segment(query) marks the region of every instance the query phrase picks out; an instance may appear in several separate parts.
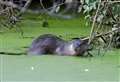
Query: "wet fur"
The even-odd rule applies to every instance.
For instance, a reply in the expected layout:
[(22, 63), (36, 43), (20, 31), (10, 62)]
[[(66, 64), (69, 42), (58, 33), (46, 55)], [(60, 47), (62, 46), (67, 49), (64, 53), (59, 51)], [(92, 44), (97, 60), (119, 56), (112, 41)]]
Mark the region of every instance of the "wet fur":
[(88, 49), (88, 45), (89, 47), (88, 43), (87, 45), (88, 41), (85, 41), (78, 39), (67, 41), (64, 40), (54, 35), (50, 34), (45, 34), (40, 36), (34, 40), (33, 41), (30, 47), (29, 46), (28, 54), (34, 55), (53, 54), (63, 55), (76, 56), (80, 56), (84, 54)]

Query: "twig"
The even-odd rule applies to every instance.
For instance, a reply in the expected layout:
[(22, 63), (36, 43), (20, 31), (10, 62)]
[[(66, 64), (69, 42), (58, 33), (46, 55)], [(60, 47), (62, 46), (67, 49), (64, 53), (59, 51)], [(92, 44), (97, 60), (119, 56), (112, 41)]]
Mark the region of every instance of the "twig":
[(33, 0), (27, 0), (27, 1), (23, 8), (21, 9), (20, 14), (24, 13), (28, 8), (32, 1)]
[(96, 19), (100, 8), (101, 2), (101, 0), (100, 0), (100, 4), (99, 2), (98, 7), (95, 15), (93, 21), (92, 28), (90, 34), (90, 36), (88, 44), (90, 44), (93, 38), (94, 38), (93, 35), (94, 32)]

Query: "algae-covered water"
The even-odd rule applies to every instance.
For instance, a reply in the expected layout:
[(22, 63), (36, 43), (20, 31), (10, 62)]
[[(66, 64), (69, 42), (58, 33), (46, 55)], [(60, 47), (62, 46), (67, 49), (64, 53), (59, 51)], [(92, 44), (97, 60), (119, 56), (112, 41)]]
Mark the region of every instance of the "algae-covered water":
[(12, 81), (10, 82), (17, 81), (23, 81), (25, 82), (32, 81), (32, 82), (39, 81), (37, 82), (42, 81), (40, 82), (45, 81), (73, 81), (71, 82), (78, 81), (97, 81), (95, 82), (99, 81), (103, 82), (104, 81), (113, 81), (118, 82), (119, 78), (119, 68), (120, 68), (118, 64), (118, 57), (116, 56), (110, 55), (112, 56), (105, 56), (101, 58), (92, 58), (92, 59), (72, 57), (62, 56), (38, 56), (34, 57), (22, 56), (1, 56), (3, 61), (1, 62), (3, 62), (1, 66), (2, 66), (2, 78), (3, 82), (7, 82)]
[[(97, 56), (90, 58), (79, 57), (65, 56), (50, 55), (38, 56), (17, 55), (0, 55), (0, 60), (1, 58), (0, 65), (0, 80), (3, 82), (38, 82), (49, 81), (54, 82), (52, 81), (59, 82), (65, 81), (72, 82), (76, 82), (74, 81), (83, 82), (89, 81), (94, 82), (110, 82), (108, 81), (119, 82), (120, 80), (120, 74), (119, 76), (120, 70), (120, 51), (119, 49), (117, 50), (112, 50), (108, 52), (105, 53), (104, 56)], [(22, 53), (26, 52), (33, 39), (34, 38), (42, 34), (51, 33), (60, 36), (65, 39), (69, 40), (74, 37), (86, 36), (89, 35), (90, 29), (88, 26), (85, 26), (85, 20), (82, 19), (84, 18), (68, 20), (59, 19), (61, 20), (56, 19), (52, 19), (48, 20), (49, 24), (49, 27), (44, 28), (40, 25), (43, 23), (39, 20), (38, 19), (28, 18), (30, 19), (26, 19), (21, 22), (17, 27), (17, 28), (21, 27), (24, 32), (24, 39), (20, 34), (19, 29), (17, 29), (17, 33), (15, 28), (14, 28), (10, 30), (5, 29), (7, 28), (1, 29), (0, 38), (0, 51), (3, 52)]]

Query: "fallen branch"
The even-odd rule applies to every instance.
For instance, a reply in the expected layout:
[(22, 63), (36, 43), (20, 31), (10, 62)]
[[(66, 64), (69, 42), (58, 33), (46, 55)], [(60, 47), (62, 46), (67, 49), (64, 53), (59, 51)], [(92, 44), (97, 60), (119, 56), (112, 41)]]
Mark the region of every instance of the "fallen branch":
[[(120, 30), (120, 27), (116, 29), (108, 32), (99, 34), (94, 37), (94, 39), (96, 38), (100, 38), (99, 37), (111, 34), (114, 32), (116, 32)], [(82, 40), (89, 40), (91, 38), (89, 37), (85, 37), (87, 38), (83, 38)]]

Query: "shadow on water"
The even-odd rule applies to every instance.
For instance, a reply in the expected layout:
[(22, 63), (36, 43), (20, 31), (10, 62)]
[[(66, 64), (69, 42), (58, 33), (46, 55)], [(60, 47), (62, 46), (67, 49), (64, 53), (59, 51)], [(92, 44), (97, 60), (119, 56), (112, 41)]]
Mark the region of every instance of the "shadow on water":
[(0, 52), (1, 55), (25, 55), (27, 53), (19, 53), (7, 52)]

